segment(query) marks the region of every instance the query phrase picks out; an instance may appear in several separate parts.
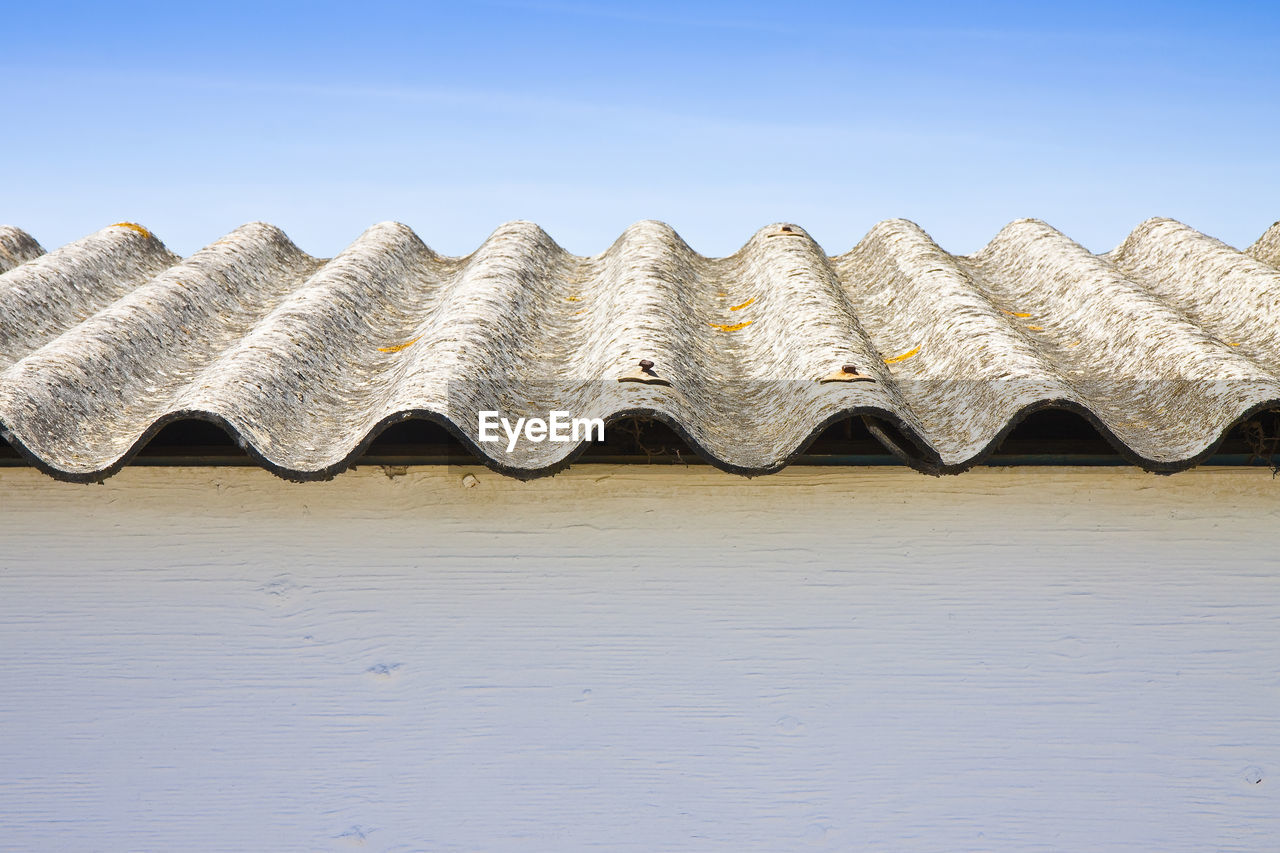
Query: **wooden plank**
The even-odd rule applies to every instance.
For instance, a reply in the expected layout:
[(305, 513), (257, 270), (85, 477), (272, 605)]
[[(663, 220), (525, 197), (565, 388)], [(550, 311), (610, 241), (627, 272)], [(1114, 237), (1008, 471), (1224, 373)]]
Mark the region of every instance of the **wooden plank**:
[(1216, 468), (1161, 479), (1128, 469), (989, 469), (940, 480), (897, 469), (795, 469), (749, 481), (706, 468), (591, 467), (524, 484), (471, 468), (411, 468), (403, 477), (366, 467), (325, 484), (289, 485), (255, 469), (128, 469), (102, 486), (60, 485), (30, 470), (0, 470), (0, 849), (521, 850), (1066, 849), (1261, 850), (1280, 838), (1280, 484), (1265, 471)]

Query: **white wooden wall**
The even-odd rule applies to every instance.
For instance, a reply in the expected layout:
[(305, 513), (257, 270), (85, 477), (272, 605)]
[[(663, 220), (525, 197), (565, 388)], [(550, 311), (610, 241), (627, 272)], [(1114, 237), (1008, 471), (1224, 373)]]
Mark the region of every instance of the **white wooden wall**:
[(702, 468), (585, 468), (526, 485), (474, 468), (479, 486), (463, 488), (463, 468), (416, 469), (393, 479), (370, 467), (326, 484), (289, 485), (255, 469), (130, 469), (101, 487), (57, 484), (30, 470), (0, 469), (0, 850), (784, 851), (801, 850), (1280, 850), (1280, 484), (1268, 471), (1204, 469), (1163, 479), (1126, 469), (1003, 469), (937, 480), (898, 469), (794, 469), (752, 482)]

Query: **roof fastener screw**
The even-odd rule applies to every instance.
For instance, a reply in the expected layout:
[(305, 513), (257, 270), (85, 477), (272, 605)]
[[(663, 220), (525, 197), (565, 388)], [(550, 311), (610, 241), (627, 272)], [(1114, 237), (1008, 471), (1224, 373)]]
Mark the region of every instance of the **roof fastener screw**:
[(646, 371), (650, 371), (655, 365), (654, 361), (647, 359), (643, 359), (639, 361), (639, 366), (642, 370)]
[(779, 231), (787, 233), (791, 233), (793, 230), (790, 225), (781, 225)]
[(842, 372), (849, 374), (856, 374), (859, 372), (857, 367), (853, 364), (844, 364), (841, 368)]

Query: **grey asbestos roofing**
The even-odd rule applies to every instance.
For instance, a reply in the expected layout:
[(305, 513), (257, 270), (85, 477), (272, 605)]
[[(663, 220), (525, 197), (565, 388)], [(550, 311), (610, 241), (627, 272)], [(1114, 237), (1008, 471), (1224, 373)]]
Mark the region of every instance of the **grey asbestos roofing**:
[(1151, 219), (1111, 252), (1095, 255), (1039, 220), (1013, 221), (977, 254), (953, 257), (911, 221), (883, 221), (849, 252), (831, 258), (798, 226), (766, 226), (729, 258), (703, 258), (664, 223), (638, 222), (598, 257), (573, 257), (530, 222), (504, 224), (469, 257), (440, 257), (400, 223), (375, 225), (331, 261), (309, 257), (271, 224), (248, 224), (184, 259), (139, 225), (120, 223), (49, 253), (18, 228), (0, 228), (0, 428), (5, 439), (34, 464), (60, 479), (93, 480), (113, 473), (167, 422), (194, 417), (220, 422), (261, 464), (289, 479), (314, 479), (339, 473), (388, 424), (415, 416), (445, 425), (495, 469), (520, 477), (554, 472), (574, 458), (581, 444), (478, 441), (478, 411), (544, 417), (553, 409), (607, 420), (638, 413), (667, 422), (714, 464), (746, 475), (778, 470), (823, 428), (853, 415), (895, 428), (876, 433), (927, 471), (957, 472), (982, 460), (1019, 419), (1042, 407), (1068, 408), (1085, 416), (1128, 458), (1150, 470), (1173, 471), (1203, 461), (1233, 424), (1258, 411), (1280, 407), (1280, 222), (1243, 253), (1170, 219)]

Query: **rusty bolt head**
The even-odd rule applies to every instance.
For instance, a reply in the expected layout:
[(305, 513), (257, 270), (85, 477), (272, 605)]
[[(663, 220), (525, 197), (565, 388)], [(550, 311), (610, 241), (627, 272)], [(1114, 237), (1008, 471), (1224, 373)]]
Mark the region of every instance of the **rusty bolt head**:
[(787, 233), (791, 233), (793, 230), (790, 225), (781, 225), (779, 231)]
[(646, 371), (650, 370), (654, 367), (655, 363), (648, 359), (643, 359), (639, 361), (639, 366), (641, 369)]
[(856, 374), (859, 372), (856, 365), (850, 364), (844, 364), (841, 368), (841, 372), (848, 374)]

